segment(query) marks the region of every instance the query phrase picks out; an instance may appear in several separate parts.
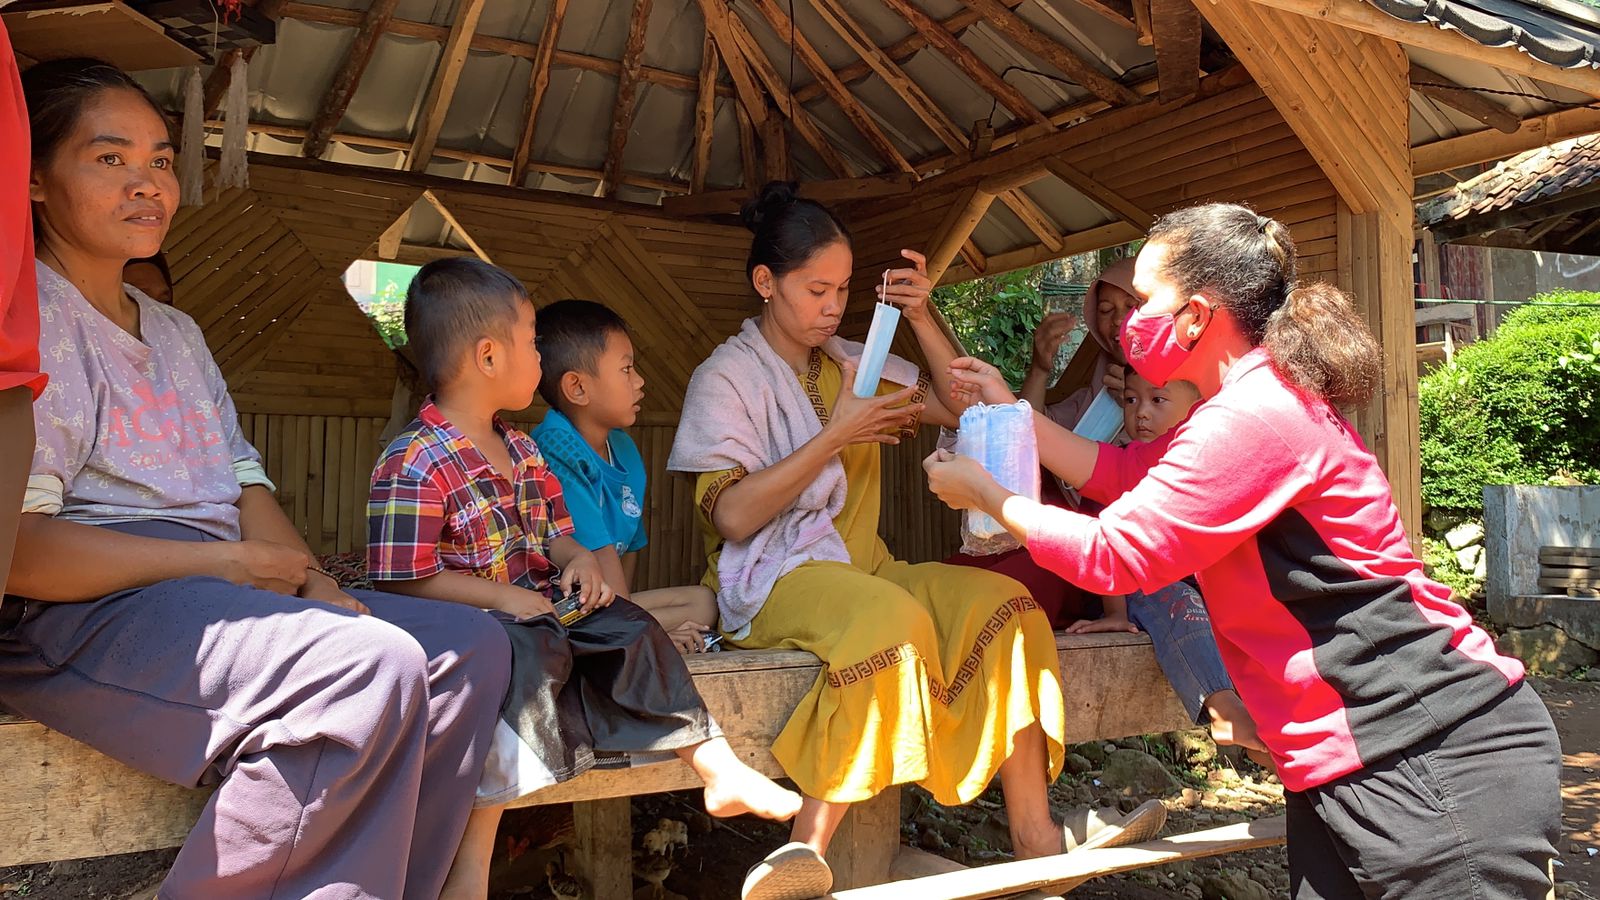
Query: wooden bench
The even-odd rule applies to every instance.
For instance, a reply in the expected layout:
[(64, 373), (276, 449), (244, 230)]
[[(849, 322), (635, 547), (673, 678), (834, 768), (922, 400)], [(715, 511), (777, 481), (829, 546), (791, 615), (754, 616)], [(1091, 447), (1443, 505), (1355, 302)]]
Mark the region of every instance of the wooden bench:
[[(130, 769), (73, 740), (25, 719), (0, 716), (0, 866), (97, 856), (178, 846), (183, 840), (207, 798), (207, 792), (176, 787)], [(1057, 637), (1066, 703), (1066, 739), (1069, 743), (1183, 729), (1193, 725), (1167, 685), (1144, 635), (1100, 634)], [(688, 658), (698, 688), (737, 753), (754, 767), (776, 778), (784, 775), (767, 749), (822, 669), (814, 655), (795, 651), (732, 651)], [(578, 868), (592, 881), (593, 898), (631, 897), (629, 796), (698, 787), (699, 781), (686, 764), (674, 761), (629, 770), (593, 771), (517, 805), (573, 803)], [(829, 852), (840, 890), (885, 882), (899, 850), (899, 791), (891, 790), (851, 809)]]

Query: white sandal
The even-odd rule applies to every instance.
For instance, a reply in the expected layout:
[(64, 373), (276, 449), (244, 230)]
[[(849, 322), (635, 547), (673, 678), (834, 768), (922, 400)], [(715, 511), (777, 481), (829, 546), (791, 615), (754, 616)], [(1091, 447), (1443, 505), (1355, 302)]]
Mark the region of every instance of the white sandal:
[(833, 880), (832, 872), (825, 860), (810, 846), (800, 842), (792, 842), (777, 849), (749, 870), (741, 891), (741, 900), (810, 900), (821, 897), (831, 891)]
[(1148, 800), (1124, 816), (1106, 811), (1083, 808), (1073, 811), (1063, 824), (1064, 852), (1071, 852), (1106, 847), (1124, 846), (1154, 839), (1166, 822), (1167, 810), (1159, 800)]

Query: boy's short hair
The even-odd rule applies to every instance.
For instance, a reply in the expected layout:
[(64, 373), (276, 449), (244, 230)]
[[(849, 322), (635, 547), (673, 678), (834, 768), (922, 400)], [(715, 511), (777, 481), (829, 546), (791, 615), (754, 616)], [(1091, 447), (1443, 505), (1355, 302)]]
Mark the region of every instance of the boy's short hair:
[(568, 372), (576, 371), (593, 376), (609, 335), (613, 333), (628, 334), (626, 322), (615, 312), (601, 303), (576, 299), (563, 299), (540, 310), (536, 346), (541, 355), (542, 376), (537, 390), (552, 409), (563, 409), (560, 382)]
[(531, 302), (524, 286), (505, 270), (472, 257), (437, 259), (420, 268), (408, 287), (404, 310), (404, 329), (417, 369), (426, 386), (436, 390), (460, 370), (465, 356), (484, 337), (505, 338), (516, 323), (520, 303)]

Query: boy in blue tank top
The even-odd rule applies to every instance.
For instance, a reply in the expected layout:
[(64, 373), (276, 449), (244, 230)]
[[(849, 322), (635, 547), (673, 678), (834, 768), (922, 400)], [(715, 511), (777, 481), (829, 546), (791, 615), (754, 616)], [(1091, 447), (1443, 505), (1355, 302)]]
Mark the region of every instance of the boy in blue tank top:
[(562, 300), (539, 311), (538, 349), (542, 358), (543, 373), (538, 388), (551, 410), (532, 435), (562, 487), (577, 539), (599, 562), (607, 584), (655, 617), (683, 652), (702, 652), (717, 620), (715, 594), (701, 585), (632, 591), (639, 551), (647, 544), (643, 513), (647, 474), (639, 450), (624, 429), (634, 426), (643, 396), (644, 381), (637, 368), (634, 349), (623, 319), (604, 305), (588, 300)]

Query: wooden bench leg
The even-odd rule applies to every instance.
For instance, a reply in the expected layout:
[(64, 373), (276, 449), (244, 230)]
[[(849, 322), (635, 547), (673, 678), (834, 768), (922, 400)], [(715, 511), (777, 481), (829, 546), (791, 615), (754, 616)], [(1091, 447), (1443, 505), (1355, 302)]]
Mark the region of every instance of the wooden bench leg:
[(590, 898), (630, 898), (633, 894), (633, 870), (631, 848), (631, 820), (630, 797), (573, 802), (575, 867), (583, 881), (590, 887)]
[(889, 880), (889, 869), (900, 847), (901, 788), (895, 785), (873, 798), (853, 805), (843, 820), (830, 843), (826, 858), (834, 873), (834, 891), (885, 883)]

